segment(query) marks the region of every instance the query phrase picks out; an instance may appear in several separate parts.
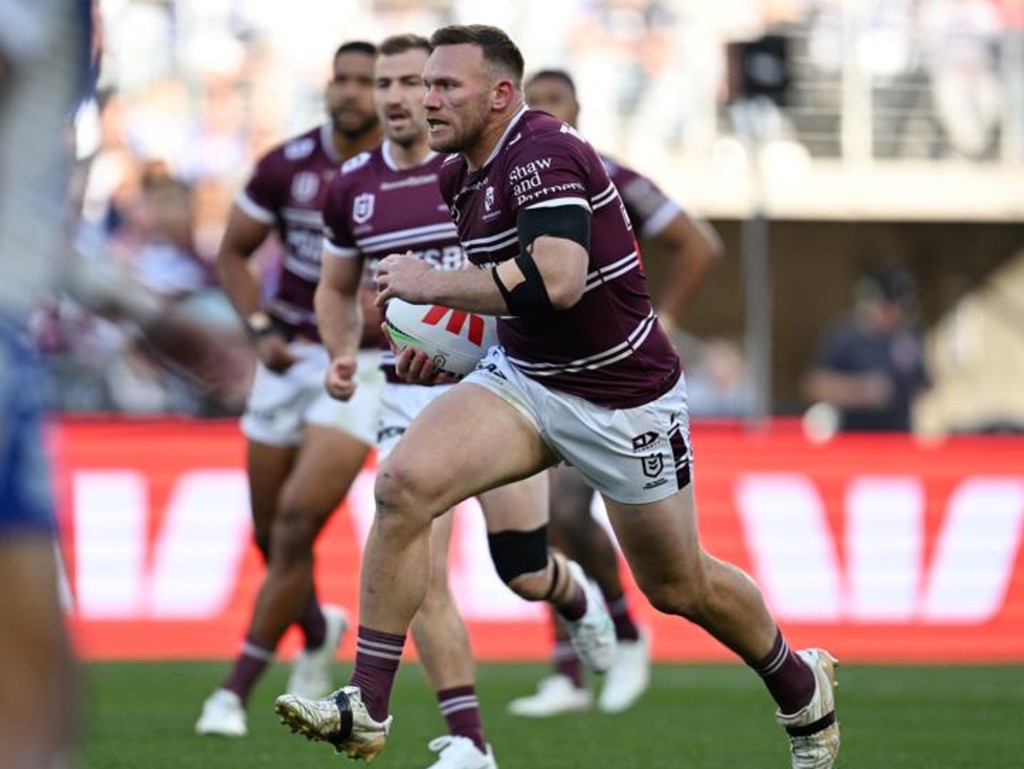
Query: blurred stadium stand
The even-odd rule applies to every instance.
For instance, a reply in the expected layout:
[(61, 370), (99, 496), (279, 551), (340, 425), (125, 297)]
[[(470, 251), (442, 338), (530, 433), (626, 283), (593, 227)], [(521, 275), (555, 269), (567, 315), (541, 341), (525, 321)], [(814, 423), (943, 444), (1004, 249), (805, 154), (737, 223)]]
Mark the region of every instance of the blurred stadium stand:
[[(1024, 324), (1008, 297), (1024, 295), (1020, 250), (1024, 243), (1024, 15), (1023, 0), (736, 0), (724, 4), (690, 0), (525, 0), (511, 5), (466, 0), (292, 0), (288, 3), (247, 0), (101, 0), (106, 39), (101, 82), (105, 97), (79, 131), (84, 150), (97, 152), (85, 191), (84, 233), (115, 244), (116, 257), (132, 262), (142, 179), (155, 165), (193, 191), (193, 255), (210, 260), (228, 204), (253, 158), (278, 139), (321, 120), (325, 62), (342, 39), (376, 39), (403, 29), (423, 33), (449, 22), (498, 23), (521, 42), (530, 69), (560, 65), (575, 73), (582, 105), (581, 129), (595, 145), (650, 174), (672, 195), (719, 227), (730, 249), (727, 258), (690, 315), (697, 338), (742, 337), (744, 312), (739, 264), (741, 223), (759, 204), (770, 219), (773, 295), (772, 408), (777, 414), (801, 410), (795, 383), (819, 329), (847, 305), (853, 280), (867, 265), (895, 263), (912, 271), (922, 289), (921, 317), (932, 331), (937, 386), (921, 426), (936, 431), (1024, 425), (1024, 409), (1005, 393), (1023, 391)], [(760, 39), (766, 35), (785, 37), (790, 82), (783, 105), (774, 108), (761, 146), (753, 148), (738, 135), (726, 101), (727, 44)], [(46, 325), (54, 349), (85, 348), (62, 367), (78, 376), (80, 409), (120, 407), (80, 386), (83, 368), (111, 372), (110, 348), (129, 349), (107, 330), (87, 334), (65, 315), (65, 325)], [(201, 399), (180, 396), (172, 393), (139, 395), (138, 409), (167, 407), (203, 414)], [(958, 377), (1004, 384), (1002, 394), (964, 399), (946, 391)], [(256, 265), (272, 280), (275, 255), (272, 249)], [(658, 274), (658, 254), (650, 254), (649, 269)]]

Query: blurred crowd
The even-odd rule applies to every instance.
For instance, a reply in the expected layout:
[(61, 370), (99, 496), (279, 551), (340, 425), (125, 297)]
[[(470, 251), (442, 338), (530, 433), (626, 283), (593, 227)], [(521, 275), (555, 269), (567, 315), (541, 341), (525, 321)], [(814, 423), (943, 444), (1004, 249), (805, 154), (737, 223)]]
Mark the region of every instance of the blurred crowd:
[[(247, 339), (217, 284), (211, 267), (231, 202), (256, 157), (282, 138), (322, 119), (323, 63), (341, 40), (375, 40), (400, 29), (426, 33), (442, 23), (482, 22), (501, 25), (524, 43), (530, 65), (565, 67), (575, 74), (584, 110), (579, 126), (594, 144), (643, 168), (656, 168), (661, 156), (711, 152), (716, 139), (730, 130), (724, 118), (724, 42), (780, 30), (794, 38), (795, 101), (835, 98), (805, 85), (831, 78), (844, 67), (844, 6), (856, 6), (865, 36), (858, 54), (875, 87), (880, 120), (896, 121), (880, 153), (918, 152), (907, 130), (916, 120), (932, 120), (925, 155), (991, 158), (1000, 132), (1000, 43), (1006, 26), (1021, 24), (1008, 0), (878, 0), (852, 4), (834, 0), (737, 0), (712, 4), (689, 0), (569, 0), (557, 3), (484, 4), (470, 0), (340, 0), (330, 3), (296, 0), (102, 0), (103, 49), (99, 94), (78, 114), (76, 139), (81, 164), (79, 245), (90, 258), (116, 260), (172, 305), (183, 308), (222, 337), (224, 364), (239, 385), (212, 395), (139, 344), (131, 325), (94, 317), (67, 299), (56, 299), (37, 315), (35, 333), (59, 375), (55, 407), (66, 412), (182, 413), (204, 415), (238, 414), (253, 370)], [(694, 388), (715, 395), (722, 376), (741, 382), (734, 396), (710, 410), (742, 412), (750, 397), (736, 343), (716, 342), (705, 349), (712, 366), (694, 375)], [(271, 245), (252, 264), (269, 290), (276, 273), (277, 248)], [(788, 128), (799, 140), (803, 128), (794, 116)], [(804, 143), (814, 155), (817, 127)], [(901, 99), (915, 101), (890, 110)]]

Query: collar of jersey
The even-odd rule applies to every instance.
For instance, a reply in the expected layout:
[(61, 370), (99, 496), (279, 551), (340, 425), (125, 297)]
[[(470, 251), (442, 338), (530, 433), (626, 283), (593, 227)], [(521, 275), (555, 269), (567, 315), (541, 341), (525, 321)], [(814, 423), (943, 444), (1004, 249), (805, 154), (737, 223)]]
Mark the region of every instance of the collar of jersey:
[(524, 103), (513, 117), (499, 141), (488, 157), (478, 170), (484, 169), (492, 162), (503, 147), (513, 130), (526, 112), (530, 108)]

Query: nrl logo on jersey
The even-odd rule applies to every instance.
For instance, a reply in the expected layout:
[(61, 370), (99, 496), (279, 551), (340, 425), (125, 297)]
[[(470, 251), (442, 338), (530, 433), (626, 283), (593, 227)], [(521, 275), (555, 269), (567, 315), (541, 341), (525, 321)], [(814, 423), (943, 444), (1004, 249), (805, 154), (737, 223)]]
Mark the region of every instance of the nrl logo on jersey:
[(314, 199), (319, 191), (320, 181), (318, 174), (306, 171), (295, 175), (292, 184), (292, 195), (295, 200), (299, 202), (308, 202)]
[(353, 202), (352, 217), (357, 224), (362, 224), (368, 221), (373, 215), (374, 211), (375, 195), (372, 193), (363, 193), (355, 197)]

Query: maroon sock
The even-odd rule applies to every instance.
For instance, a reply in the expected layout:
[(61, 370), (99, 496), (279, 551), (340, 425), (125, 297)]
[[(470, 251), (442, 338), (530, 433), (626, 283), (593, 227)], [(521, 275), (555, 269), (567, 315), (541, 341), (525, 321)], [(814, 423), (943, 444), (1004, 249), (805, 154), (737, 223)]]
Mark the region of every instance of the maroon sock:
[(556, 643), (554, 658), (554, 669), (557, 674), (563, 675), (570, 679), (576, 688), (584, 688), (584, 674), (582, 665), (570, 641), (560, 641)]
[(782, 713), (789, 714), (797, 712), (809, 703), (814, 695), (815, 687), (814, 673), (789, 647), (782, 635), (778, 630), (771, 650), (764, 658), (752, 666), (763, 680), (771, 695), (778, 705)]
[(394, 679), (400, 663), (406, 636), (387, 633), (370, 629), (360, 625), (358, 629), (355, 665), (349, 684), (360, 688), (363, 701), (371, 717), (377, 721), (382, 721), (387, 717), (389, 710), (389, 702)]
[[(584, 591), (583, 586), (573, 582), (572, 585), (572, 596), (568, 601), (560, 606), (555, 606), (555, 610), (563, 619), (573, 623), (587, 613), (587, 593)], [(557, 571), (554, 576), (557, 580)], [(572, 579), (570, 574), (569, 579)]]
[(245, 705), (253, 688), (267, 667), (274, 660), (274, 650), (263, 648), (248, 638), (242, 643), (242, 648), (227, 679), (222, 683), (220, 688), (234, 692)]
[(309, 650), (314, 650), (322, 647), (326, 639), (326, 621), (317, 596), (314, 590), (298, 623), (304, 635), (304, 649)]
[(616, 599), (606, 600), (607, 607), (615, 628), (616, 638), (621, 641), (636, 642), (640, 639), (639, 629), (632, 617), (626, 596), (622, 595)]
[(437, 697), (440, 709), (452, 735), (463, 736), (471, 739), (481, 752), (486, 754), (487, 747), (484, 735), (478, 702), (473, 685), (444, 689), (437, 692)]

